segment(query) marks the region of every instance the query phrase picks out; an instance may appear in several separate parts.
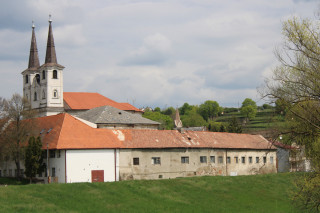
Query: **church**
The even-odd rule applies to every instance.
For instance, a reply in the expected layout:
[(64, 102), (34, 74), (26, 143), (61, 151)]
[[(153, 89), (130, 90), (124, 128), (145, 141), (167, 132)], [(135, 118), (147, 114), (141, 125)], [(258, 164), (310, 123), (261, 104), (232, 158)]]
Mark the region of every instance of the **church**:
[[(46, 170), (38, 174), (37, 178), (46, 182), (51, 181), (61, 183), (86, 182), (100, 182), (139, 179), (157, 179), (212, 175), (232, 176), (241, 175), (250, 175), (266, 173), (276, 173), (277, 167), (276, 148), (270, 142), (260, 135), (181, 130), (182, 124), (179, 118), (176, 122), (177, 130), (159, 130), (159, 123), (142, 117), (143, 112), (128, 103), (119, 103), (97, 93), (77, 92), (63, 92), (63, 74), (64, 66), (58, 64), (55, 47), (52, 26), (52, 21), (50, 16), (45, 63), (41, 66), (39, 60), (34, 26), (33, 24), (28, 68), (22, 72), (23, 80), (23, 95), (30, 103), (30, 107), (38, 112), (36, 131), (35, 135), (40, 137), (43, 144), (42, 148), (48, 152), (44, 163)], [(0, 163), (0, 176), (15, 176), (15, 165), (9, 160)]]

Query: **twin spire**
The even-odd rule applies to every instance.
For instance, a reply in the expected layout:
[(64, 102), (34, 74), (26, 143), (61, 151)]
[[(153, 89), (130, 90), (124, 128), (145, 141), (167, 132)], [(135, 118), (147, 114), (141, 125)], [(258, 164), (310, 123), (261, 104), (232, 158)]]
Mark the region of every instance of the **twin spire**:
[[(55, 48), (53, 35), (52, 30), (52, 24), (51, 15), (49, 15), (49, 27), (48, 34), (47, 45), (45, 61), (45, 66), (46, 64), (51, 65), (58, 65), (57, 62), (57, 60)], [(40, 66), (38, 52), (35, 34), (34, 29), (35, 27), (33, 21), (32, 24), (32, 34), (30, 51), (28, 69), (34, 70), (32, 69), (38, 69)]]

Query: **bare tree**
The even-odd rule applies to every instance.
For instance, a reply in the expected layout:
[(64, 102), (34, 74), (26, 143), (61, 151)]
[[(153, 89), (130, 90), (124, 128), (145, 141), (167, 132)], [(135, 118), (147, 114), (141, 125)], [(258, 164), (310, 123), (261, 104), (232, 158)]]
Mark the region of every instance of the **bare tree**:
[(0, 108), (1, 129), (0, 134), (1, 152), (5, 155), (10, 157), (15, 163), (17, 171), (17, 177), (20, 178), (22, 174), (21, 173), (21, 166), (20, 164), (23, 156), (23, 148), (29, 136), (32, 135), (32, 131), (35, 126), (35, 122), (32, 118), (35, 116), (35, 112), (31, 110), (29, 104), (26, 99), (22, 98), (19, 94), (14, 94), (9, 100), (3, 99), (1, 97)]
[[(279, 100), (285, 104), (287, 108), (286, 118), (288, 126), (280, 134), (286, 134), (287, 142), (293, 142), (305, 148), (305, 152), (311, 161), (314, 172), (308, 174), (309, 177), (299, 182), (300, 194), (295, 196), (296, 199), (302, 201), (304, 207), (313, 210), (320, 211), (320, 195), (319, 197), (320, 179), (320, 23), (318, 18), (311, 20), (294, 17), (283, 23), (283, 29), (284, 41), (282, 46), (277, 49), (275, 53), (280, 65), (274, 69), (272, 78), (266, 80), (265, 87), (260, 91), (264, 97), (267, 97), (274, 101)], [(309, 182), (313, 183), (311, 188)]]

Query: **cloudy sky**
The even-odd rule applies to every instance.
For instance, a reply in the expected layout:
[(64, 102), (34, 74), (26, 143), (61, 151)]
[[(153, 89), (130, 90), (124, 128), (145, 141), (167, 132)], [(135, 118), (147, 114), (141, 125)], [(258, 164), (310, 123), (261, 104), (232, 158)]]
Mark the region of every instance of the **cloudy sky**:
[(48, 1), (42, 0), (1, 0), (0, 15), (0, 96), (9, 97), (16, 92), (22, 94), (22, 77), (21, 72), (27, 68), (31, 36), (31, 24), (33, 19), (36, 26), (36, 34), (40, 63), (44, 63), (46, 42), (48, 29), (48, 15), (52, 14), (54, 36), (58, 63), (66, 67), (64, 71), (64, 91), (73, 92), (98, 92), (118, 102), (128, 102), (138, 107), (149, 106), (153, 107), (158, 106), (162, 108), (170, 106), (177, 107), (186, 102), (190, 104), (200, 104), (207, 100), (216, 100), (221, 106), (238, 106), (247, 96), (263, 105), (256, 88), (262, 84), (264, 79), (277, 64), (273, 52), (275, 47), (281, 43), (281, 22), (295, 15), (312, 18), (320, 3), (316, 0), (189, 0), (132, 0), (52, 0)]

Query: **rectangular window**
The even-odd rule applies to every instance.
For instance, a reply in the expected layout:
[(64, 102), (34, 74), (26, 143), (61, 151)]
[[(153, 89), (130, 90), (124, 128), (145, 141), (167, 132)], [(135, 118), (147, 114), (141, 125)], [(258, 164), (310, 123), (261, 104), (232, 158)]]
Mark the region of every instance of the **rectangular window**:
[(0, 177), (2, 177), (2, 171), (0, 169)]
[(49, 150), (49, 154), (50, 158), (55, 158), (55, 150)]
[(207, 163), (207, 156), (200, 156), (200, 163)]
[(52, 171), (52, 175), (50, 176), (55, 177), (56, 176), (55, 172), (55, 168), (53, 166)]
[(57, 157), (60, 158), (61, 156), (61, 150), (58, 150), (58, 152)]
[(9, 177), (12, 177), (12, 169), (9, 169)]
[(4, 170), (3, 173), (4, 173), (3, 176), (6, 177), (7, 175), (7, 170)]
[(238, 164), (238, 157), (234, 157), (235, 163)]
[(139, 158), (135, 157), (137, 158), (133, 158), (133, 165), (139, 165)]
[(221, 164), (223, 163), (223, 158), (224, 157), (220, 156), (218, 158), (218, 163)]
[(266, 157), (263, 157), (263, 163), (265, 164), (267, 160), (266, 161)]
[(157, 164), (161, 164), (161, 162), (160, 157), (152, 157), (152, 164), (155, 164), (153, 165)]
[(227, 157), (227, 163), (230, 164), (231, 162), (231, 158), (229, 157)]
[(189, 164), (189, 157), (181, 157), (181, 163), (184, 164)]
[(210, 156), (210, 161), (211, 163), (215, 163), (215, 156)]
[(252, 162), (252, 157), (250, 155), (249, 160), (250, 165)]
[(13, 176), (18, 177), (17, 169), (14, 170), (15, 174), (15, 175)]
[(241, 163), (245, 164), (245, 157), (241, 157)]
[(256, 163), (259, 163), (259, 157), (256, 157)]
[(273, 164), (273, 157), (270, 157), (270, 164)]

